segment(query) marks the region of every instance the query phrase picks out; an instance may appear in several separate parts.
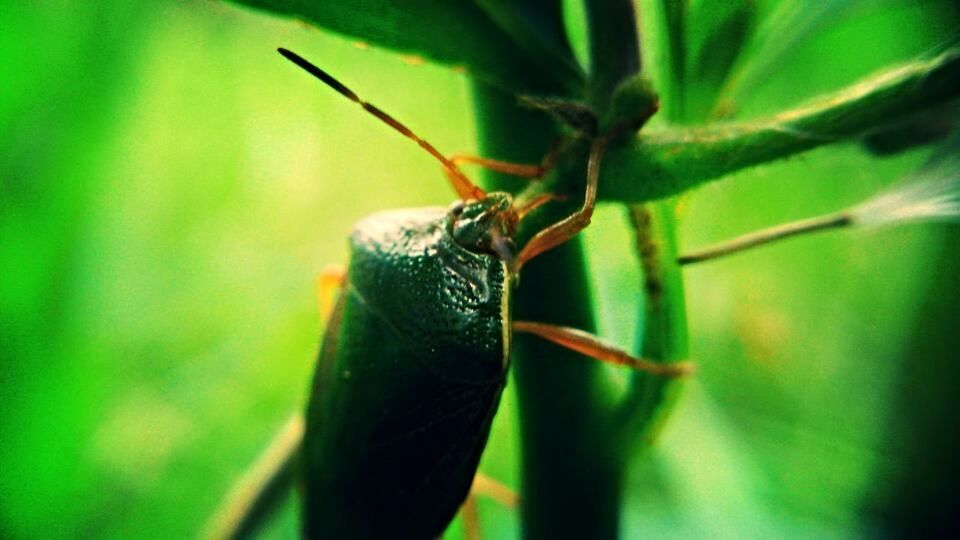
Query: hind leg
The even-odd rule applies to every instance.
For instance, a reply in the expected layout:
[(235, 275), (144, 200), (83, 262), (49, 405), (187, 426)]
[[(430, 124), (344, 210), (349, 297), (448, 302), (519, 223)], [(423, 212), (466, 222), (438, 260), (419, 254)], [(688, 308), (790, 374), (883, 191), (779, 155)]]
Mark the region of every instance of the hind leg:
[(481, 540), (482, 538), (477, 500), (477, 496), (485, 496), (499, 503), (507, 508), (516, 508), (519, 503), (519, 497), (513, 490), (499, 482), (483, 474), (478, 472), (475, 477), (469, 494), (461, 508), (461, 515), (463, 522), (464, 536), (465, 540)]

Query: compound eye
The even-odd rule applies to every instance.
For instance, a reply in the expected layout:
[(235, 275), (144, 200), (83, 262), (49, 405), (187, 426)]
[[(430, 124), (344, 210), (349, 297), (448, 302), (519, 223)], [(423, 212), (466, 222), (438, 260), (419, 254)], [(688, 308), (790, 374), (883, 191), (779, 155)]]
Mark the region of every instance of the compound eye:
[(453, 202), (450, 208), (450, 213), (454, 216), (460, 216), (463, 212), (465, 207), (465, 203), (460, 200)]

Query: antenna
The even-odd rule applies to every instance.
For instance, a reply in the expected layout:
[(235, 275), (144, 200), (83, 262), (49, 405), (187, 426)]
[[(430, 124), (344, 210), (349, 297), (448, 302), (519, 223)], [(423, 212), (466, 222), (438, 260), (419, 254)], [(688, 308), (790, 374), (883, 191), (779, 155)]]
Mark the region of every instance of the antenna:
[(417, 135), (411, 130), (388, 114), (377, 107), (365, 101), (343, 84), (321, 69), (295, 53), (283, 48), (277, 48), (280, 54), (350, 100), (358, 104), (364, 109), (394, 129), (415, 142), (441, 162), (447, 172), (454, 189), (462, 200), (476, 199), (482, 199), (487, 195), (484, 191), (469, 180), (457, 166), (457, 165), (443, 155), (431, 144)]

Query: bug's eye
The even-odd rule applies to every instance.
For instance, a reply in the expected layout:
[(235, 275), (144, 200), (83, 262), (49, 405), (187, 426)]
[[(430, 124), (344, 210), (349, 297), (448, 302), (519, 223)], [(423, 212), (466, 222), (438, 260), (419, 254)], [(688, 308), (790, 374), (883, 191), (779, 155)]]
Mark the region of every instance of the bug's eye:
[(450, 211), (452, 215), (457, 216), (462, 215), (465, 206), (464, 202), (459, 200), (454, 202), (451, 206)]

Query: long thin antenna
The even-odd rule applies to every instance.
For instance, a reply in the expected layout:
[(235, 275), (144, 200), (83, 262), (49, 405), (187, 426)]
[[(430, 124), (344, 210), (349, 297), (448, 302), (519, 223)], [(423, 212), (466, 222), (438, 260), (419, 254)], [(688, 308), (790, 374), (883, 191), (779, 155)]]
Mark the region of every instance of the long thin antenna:
[(382, 110), (362, 99), (350, 89), (321, 69), (295, 53), (283, 48), (278, 48), (278, 52), (283, 56), (344, 96), (357, 104), (370, 113), (408, 138), (414, 141), (441, 162), (444, 168), (449, 172), (448, 176), (457, 194), (464, 200), (485, 198), (486, 193), (467, 178), (457, 165), (443, 155), (431, 144), (418, 136), (406, 126)]

